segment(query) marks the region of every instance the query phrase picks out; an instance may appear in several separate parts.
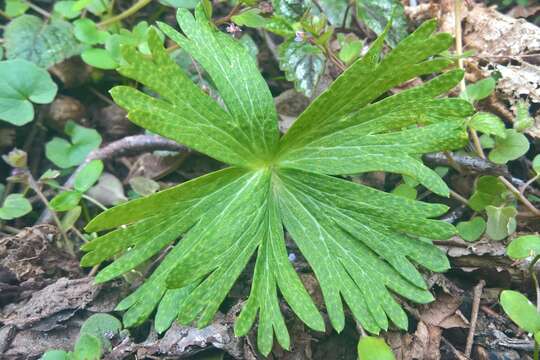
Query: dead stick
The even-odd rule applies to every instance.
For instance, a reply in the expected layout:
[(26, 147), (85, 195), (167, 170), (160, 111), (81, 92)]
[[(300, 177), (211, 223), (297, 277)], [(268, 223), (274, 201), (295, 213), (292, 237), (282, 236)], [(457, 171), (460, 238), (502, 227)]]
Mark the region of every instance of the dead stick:
[(472, 351), (472, 347), (474, 339), (474, 335), (477, 321), (480, 304), (481, 297), (483, 289), (485, 285), (485, 280), (481, 280), (474, 288), (473, 295), (473, 300), (472, 307), (470, 324), (465, 350), (465, 356), (470, 357)]
[[(125, 156), (136, 155), (141, 153), (160, 150), (177, 151), (189, 151), (188, 148), (171, 140), (155, 135), (135, 135), (126, 137), (117, 141), (112, 142), (102, 148), (95, 150), (89, 154), (83, 163), (75, 170), (64, 184), (63, 187), (70, 188), (73, 184), (77, 175), (87, 164), (93, 160), (107, 160)], [(45, 210), (41, 215), (37, 223), (50, 223), (52, 220), (51, 211)]]

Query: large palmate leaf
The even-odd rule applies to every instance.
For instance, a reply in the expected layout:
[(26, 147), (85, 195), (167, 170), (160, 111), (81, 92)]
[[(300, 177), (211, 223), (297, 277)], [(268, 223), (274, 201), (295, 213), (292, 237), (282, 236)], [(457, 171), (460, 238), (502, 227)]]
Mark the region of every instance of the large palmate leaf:
[(129, 87), (115, 87), (111, 92), (116, 102), (127, 110), (130, 120), (164, 136), (180, 142), (230, 165), (229, 167), (141, 199), (130, 201), (98, 215), (87, 227), (88, 232), (115, 229), (84, 245), (83, 266), (93, 266), (114, 258), (95, 278), (100, 283), (123, 275), (163, 251), (163, 260), (143, 285), (119, 304), (126, 326), (138, 325), (157, 308), (156, 329), (164, 332), (174, 319), (185, 324), (207, 325), (250, 260), (255, 261), (251, 292), (235, 324), (236, 335), (246, 335), (258, 318), (258, 346), (265, 355), (271, 351), (274, 335), (283, 348), (289, 348), (290, 339), (280, 307), (278, 292), (295, 314), (312, 329), (324, 331), (324, 321), (288, 258), (283, 231), (289, 232), (319, 280), (330, 322), (338, 332), (344, 328), (343, 300), (366, 330), (375, 334), (388, 327), (390, 321), (401, 328), (407, 328), (407, 317), (394, 298), (393, 293), (423, 304), (433, 299), (417, 266), (440, 272), (448, 268), (448, 260), (428, 239), (445, 239), (456, 232), (452, 225), (433, 219), (445, 213), (446, 206), (410, 200), (332, 176), (372, 171), (388, 171), (411, 176), (439, 195), (449, 194), (446, 186), (436, 173), (418, 161), (422, 153), (461, 147), (465, 138), (464, 120), (473, 110), (465, 100), (439, 98), (460, 81), (464, 73), (453, 69), (420, 86), (384, 98), (388, 90), (415, 77), (445, 70), (452, 62), (436, 55), (449, 47), (452, 39), (446, 34), (433, 35), (435, 22), (427, 22), (379, 61), (384, 36), (378, 39), (364, 58), (356, 62), (310, 105), (280, 140), (273, 99), (247, 50), (212, 26), (200, 5), (193, 15), (185, 9), (177, 13), (182, 34), (165, 24), (159, 24), (162, 31), (193, 56), (209, 74), (224, 103), (220, 105), (198, 88), (170, 58), (154, 31), (149, 37), (150, 57), (129, 49), (124, 50), (127, 64), (118, 70), (124, 75), (138, 81), (160, 97), (154, 97)]

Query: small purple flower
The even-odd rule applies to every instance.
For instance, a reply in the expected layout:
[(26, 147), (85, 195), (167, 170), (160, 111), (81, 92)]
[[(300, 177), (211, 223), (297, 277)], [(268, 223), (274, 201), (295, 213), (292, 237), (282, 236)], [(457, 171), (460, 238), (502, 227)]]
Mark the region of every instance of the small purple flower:
[(295, 256), (297, 255), (293, 253), (289, 253), (288, 257), (289, 261), (294, 262), (295, 262), (297, 257)]
[(231, 23), (227, 26), (226, 30), (228, 33), (235, 34), (241, 32), (242, 32), (241, 28), (234, 24), (235, 23)]
[(296, 42), (300, 42), (304, 41), (306, 36), (305, 32), (301, 31), (296, 31), (295, 37), (294, 41)]

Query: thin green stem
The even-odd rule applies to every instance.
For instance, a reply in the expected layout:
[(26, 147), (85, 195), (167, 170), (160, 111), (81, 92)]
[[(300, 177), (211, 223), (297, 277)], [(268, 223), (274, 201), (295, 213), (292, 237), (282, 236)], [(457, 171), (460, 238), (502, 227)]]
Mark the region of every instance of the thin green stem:
[(535, 339), (534, 344), (534, 350), (533, 359), (535, 360), (539, 360), (540, 348), (540, 347), (537, 341)]
[(138, 0), (135, 4), (126, 10), (119, 14), (108, 19), (104, 20), (99, 23), (98, 22), (98, 27), (104, 27), (120, 21), (135, 14), (136, 13), (141, 9), (147, 5), (151, 3), (151, 0)]
[(87, 200), (91, 202), (97, 206), (104, 211), (108, 210), (108, 208), (104, 205), (94, 198), (84, 194), (83, 193), (82, 197)]
[(66, 249), (70, 255), (75, 256), (75, 252), (73, 247), (73, 243), (68, 239), (66, 232), (63, 230), (61, 222), (56, 213), (50, 206), (50, 204), (48, 200), (40, 189), (40, 185), (36, 181), (30, 171), (27, 171), (28, 185), (36, 194), (45, 206), (48, 208), (52, 215), (53, 219), (56, 224), (61, 235), (63, 239)]
[(516, 187), (505, 178), (503, 176), (499, 176), (498, 178), (516, 197), (528, 210), (536, 216), (540, 216), (540, 210), (535, 207)]

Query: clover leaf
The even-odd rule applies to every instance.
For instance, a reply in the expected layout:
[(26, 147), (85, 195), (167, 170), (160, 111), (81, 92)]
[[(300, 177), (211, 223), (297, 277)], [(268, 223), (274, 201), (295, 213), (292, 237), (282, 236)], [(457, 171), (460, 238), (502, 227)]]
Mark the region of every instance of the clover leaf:
[(34, 117), (34, 111), (32, 103), (45, 104), (52, 102), (57, 92), (57, 86), (53, 81), (47, 71), (26, 60), (19, 59), (15, 60), (0, 61), (0, 119), (15, 125), (20, 126), (32, 121)]
[(67, 168), (81, 164), (89, 153), (100, 146), (102, 138), (96, 130), (83, 127), (77, 124), (72, 121), (68, 121), (65, 127), (65, 133), (71, 138), (71, 142), (61, 138), (57, 137), (54, 138), (46, 144), (46, 157), (56, 165), (61, 168)]
[(498, 164), (504, 164), (509, 161), (517, 159), (526, 154), (529, 149), (530, 144), (526, 136), (518, 132), (514, 129), (505, 129), (505, 137), (495, 137), (495, 141), (494, 148), (490, 152), (488, 156), (491, 161)]

